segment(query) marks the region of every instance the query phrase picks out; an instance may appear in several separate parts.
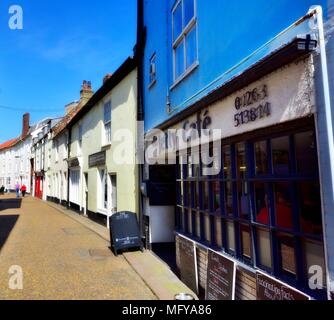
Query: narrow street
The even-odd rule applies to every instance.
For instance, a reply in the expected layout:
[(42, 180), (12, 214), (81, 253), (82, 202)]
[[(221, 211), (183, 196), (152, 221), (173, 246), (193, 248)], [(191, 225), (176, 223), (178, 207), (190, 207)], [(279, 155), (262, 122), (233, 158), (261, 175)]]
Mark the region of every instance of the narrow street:
[[(150, 300), (157, 298), (122, 256), (116, 258), (108, 248), (109, 243), (90, 230), (41, 201), (29, 197), (19, 201), (13, 195), (0, 198), (0, 299), (21, 299), (26, 300), (35, 299), (39, 300), (44, 299), (59, 300), (84, 299)], [(9, 270), (12, 265), (20, 266), (23, 271), (23, 290), (10, 290), (8, 283), (10, 277)]]

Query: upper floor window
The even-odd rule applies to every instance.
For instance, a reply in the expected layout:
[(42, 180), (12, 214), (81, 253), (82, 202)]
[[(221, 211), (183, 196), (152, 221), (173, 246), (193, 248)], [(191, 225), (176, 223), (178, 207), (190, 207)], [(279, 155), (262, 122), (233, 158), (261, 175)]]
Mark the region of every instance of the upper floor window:
[[(55, 161), (58, 162), (59, 158), (59, 145), (58, 140), (56, 140), (54, 141), (55, 147)], [(49, 149), (49, 154), (51, 157), (51, 153)]]
[(156, 54), (154, 53), (152, 57), (150, 59), (150, 77), (150, 82), (149, 87), (152, 87), (156, 82)]
[(80, 124), (78, 128), (79, 133), (78, 134), (79, 147), (81, 150), (82, 144), (83, 131), (82, 124)]
[(174, 68), (174, 81), (178, 80), (196, 65), (198, 59), (197, 46), (197, 29), (196, 6), (195, 0), (179, 0), (176, 4), (172, 12), (173, 44)]
[(105, 139), (105, 144), (110, 144), (111, 142), (111, 107), (111, 103), (110, 101), (104, 104), (104, 123)]

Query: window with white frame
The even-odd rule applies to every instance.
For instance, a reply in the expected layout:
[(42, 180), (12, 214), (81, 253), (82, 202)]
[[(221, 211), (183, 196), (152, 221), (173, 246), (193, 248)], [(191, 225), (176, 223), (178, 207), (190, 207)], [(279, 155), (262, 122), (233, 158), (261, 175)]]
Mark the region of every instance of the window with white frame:
[(154, 85), (156, 81), (156, 53), (154, 53), (150, 59), (150, 71), (149, 69), (150, 75), (149, 74), (150, 79), (150, 83), (149, 85), (150, 87)]
[(109, 101), (104, 104), (104, 141), (106, 145), (111, 143), (112, 134), (111, 129), (111, 116), (112, 118), (111, 111), (111, 102)]
[(81, 152), (82, 145), (83, 131), (82, 124), (79, 124), (78, 131), (78, 137), (79, 149)]
[(181, 78), (198, 63), (197, 32), (196, 4), (196, 0), (179, 0), (174, 7), (172, 14), (172, 34), (174, 65), (174, 82)]

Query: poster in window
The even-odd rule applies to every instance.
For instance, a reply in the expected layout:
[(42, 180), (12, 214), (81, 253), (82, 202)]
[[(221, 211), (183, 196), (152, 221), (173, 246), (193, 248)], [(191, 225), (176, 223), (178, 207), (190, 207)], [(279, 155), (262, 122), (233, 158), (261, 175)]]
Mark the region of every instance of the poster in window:
[(284, 301), (282, 300), (292, 301), (296, 300), (297, 301), (303, 301), (310, 300), (310, 297), (306, 295), (300, 291), (284, 283), (266, 275), (261, 272), (257, 272), (256, 277), (257, 296), (257, 300), (279, 300)]
[(235, 294), (236, 272), (236, 265), (234, 261), (209, 249), (208, 254), (207, 282), (206, 295), (206, 300), (235, 300)]

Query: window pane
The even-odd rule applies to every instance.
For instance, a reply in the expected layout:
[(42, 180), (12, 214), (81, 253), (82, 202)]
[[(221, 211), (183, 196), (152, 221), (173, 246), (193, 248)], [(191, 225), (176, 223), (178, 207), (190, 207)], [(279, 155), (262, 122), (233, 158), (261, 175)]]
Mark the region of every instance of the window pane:
[(319, 183), (311, 182), (302, 182), (298, 184), (298, 189), (300, 208), (300, 220), (301, 230), (305, 233), (322, 234), (322, 215), (321, 202), (320, 187)]
[(259, 141), (261, 142), (256, 142), (254, 145), (255, 152), (256, 166), (256, 174), (259, 175), (263, 175), (268, 174), (268, 161), (267, 146), (267, 142), (265, 141)]
[(188, 24), (194, 16), (195, 14), (194, 0), (184, 0), (184, 26), (187, 26)]
[(183, 186), (184, 182), (182, 181), (177, 183), (178, 187), (178, 203), (176, 204), (183, 206), (184, 204), (184, 188)]
[(199, 209), (200, 209), (199, 191), (199, 184), (198, 182), (194, 182), (193, 186), (194, 188), (194, 208)]
[(223, 247), (222, 238), (222, 222), (220, 217), (215, 217), (215, 237), (216, 245), (221, 248)]
[(188, 222), (187, 220), (188, 227), (187, 229), (188, 233), (192, 234), (193, 233), (192, 218), (192, 212), (189, 208), (188, 213)]
[(258, 260), (260, 264), (261, 265), (265, 267), (272, 268), (272, 260), (271, 251), (272, 253), (271, 247), (270, 236), (269, 232), (258, 228), (257, 233), (258, 254)]
[(186, 184), (187, 192), (187, 198), (185, 202), (185, 205), (190, 208), (191, 206), (192, 208), (192, 196), (191, 198), (192, 191), (191, 186), (191, 182), (187, 182)]
[(220, 182), (218, 181), (214, 181), (213, 183), (212, 181), (212, 186), (214, 201), (214, 212), (218, 213), (216, 214), (221, 214), (220, 195)]
[(200, 213), (198, 212), (193, 212), (193, 215), (195, 215), (196, 225), (196, 235), (199, 239), (201, 236), (201, 228), (200, 217)]
[(288, 175), (290, 172), (290, 163), (289, 142), (289, 137), (281, 137), (272, 140), (272, 146), (273, 164), (274, 174), (279, 175)]
[(242, 225), (241, 224), (240, 230), (241, 228), (242, 246), (242, 253), (245, 258), (251, 259), (252, 255), (252, 249), (251, 238), (250, 229), (248, 226)]
[(224, 168), (224, 177), (225, 179), (229, 179), (232, 178), (232, 173), (231, 156), (231, 147), (229, 146), (224, 146), (223, 149)]
[(205, 214), (204, 217), (204, 221), (205, 227), (204, 225), (205, 236), (205, 240), (210, 243), (211, 243), (211, 220), (209, 215), (207, 214)]
[(225, 199), (225, 204), (226, 214), (232, 216), (233, 214), (233, 195), (232, 182), (225, 182)]
[(105, 171), (104, 180), (104, 208), (107, 209), (108, 209), (108, 178), (106, 173)]
[(259, 223), (266, 224), (264, 225), (269, 225), (270, 220), (269, 217), (270, 217), (269, 212), (269, 200), (265, 184), (263, 183), (255, 183), (254, 186), (255, 193), (255, 197), (256, 213), (257, 213), (256, 217), (256, 221)]
[(176, 8), (173, 14), (173, 37), (174, 41), (179, 37), (182, 32), (183, 27), (182, 26), (182, 0), (179, 5)]
[(326, 270), (324, 252), (323, 244), (309, 240), (305, 240), (303, 242), (304, 260), (305, 258), (306, 267), (305, 274), (309, 276), (309, 271), (311, 267), (315, 266), (319, 266), (322, 269), (323, 273), (323, 278), (324, 282), (323, 285), (324, 289), (327, 285), (326, 284)]
[(111, 128), (111, 124), (109, 121), (109, 123), (105, 125), (105, 143), (111, 143), (112, 137), (111, 137), (112, 135)]
[(296, 267), (294, 242), (292, 238), (286, 235), (278, 235), (279, 246), (279, 250), (281, 261), (281, 268), (283, 273), (289, 274), (296, 275)]
[(292, 213), (291, 198), (289, 190), (289, 183), (276, 183), (275, 185), (274, 183), (275, 205), (275, 209), (276, 225), (282, 228), (285, 228), (290, 229), (293, 227), (292, 218)]
[(192, 30), (186, 35), (186, 68), (188, 68), (194, 64), (196, 62), (197, 58), (197, 40), (196, 38), (197, 30), (195, 25)]
[(176, 78), (180, 77), (184, 72), (185, 70), (184, 51), (184, 41), (183, 41), (176, 47), (175, 52), (175, 74)]
[(203, 208), (201, 209), (206, 210), (210, 210), (209, 197), (209, 184), (208, 182), (204, 182), (202, 183), (203, 193)]
[(246, 182), (238, 182), (238, 191), (239, 211), (239, 216), (244, 219), (248, 219), (250, 216), (250, 200), (249, 196), (248, 183)]
[(296, 151), (297, 169), (299, 174), (308, 175), (318, 175), (318, 167), (317, 150), (315, 141), (314, 132), (310, 131), (301, 133), (295, 135), (295, 145)]
[(246, 177), (247, 168), (246, 163), (246, 158), (245, 145), (244, 143), (240, 143), (236, 145), (237, 155), (237, 164), (238, 178), (241, 179), (245, 179)]
[(107, 122), (111, 121), (111, 103), (109, 102), (105, 104), (104, 107), (104, 123), (109, 123)]
[(227, 230), (228, 248), (229, 250), (234, 252), (235, 250), (235, 238), (234, 223), (232, 222), (227, 222)]

